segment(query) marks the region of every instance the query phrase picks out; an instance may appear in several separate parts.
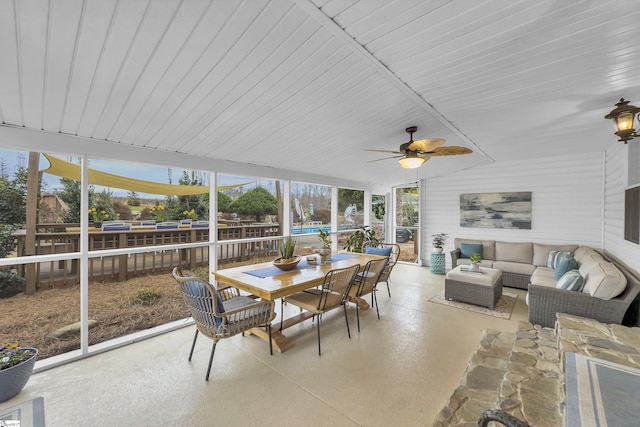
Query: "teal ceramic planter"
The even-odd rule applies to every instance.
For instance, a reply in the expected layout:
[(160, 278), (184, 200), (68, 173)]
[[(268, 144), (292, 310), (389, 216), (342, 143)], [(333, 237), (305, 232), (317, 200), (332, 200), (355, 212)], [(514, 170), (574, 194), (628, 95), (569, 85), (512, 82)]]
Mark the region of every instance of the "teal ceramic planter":
[(27, 360), (19, 364), (6, 369), (0, 370), (0, 402), (3, 402), (15, 396), (21, 391), (28, 381), (32, 373), (37, 358), (38, 350), (34, 348), (23, 348), (23, 350), (29, 350), (35, 353), (33, 356)]

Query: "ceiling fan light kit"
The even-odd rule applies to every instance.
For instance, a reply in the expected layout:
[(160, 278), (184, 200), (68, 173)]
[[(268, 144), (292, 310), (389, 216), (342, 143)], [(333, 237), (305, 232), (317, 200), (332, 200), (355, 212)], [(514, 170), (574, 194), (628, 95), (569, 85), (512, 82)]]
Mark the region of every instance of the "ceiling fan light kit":
[(406, 132), (410, 134), (410, 141), (405, 143), (401, 144), (398, 151), (371, 149), (364, 151), (382, 152), (395, 154), (395, 156), (369, 161), (374, 162), (391, 158), (399, 158), (399, 162), (403, 169), (414, 169), (419, 167), (433, 156), (449, 156), (463, 154), (469, 154), (473, 152), (469, 148), (456, 146), (444, 147), (440, 147), (445, 143), (445, 139), (435, 138), (425, 139), (414, 141), (413, 135), (417, 130), (417, 126), (412, 126), (405, 129)]
[(415, 153), (407, 153), (406, 157), (399, 159), (399, 162), (402, 167), (406, 169), (413, 169), (418, 168), (426, 161), (422, 157), (418, 157)]
[(640, 108), (636, 107), (625, 100), (622, 97), (619, 102), (615, 104), (616, 107), (610, 113), (605, 116), (605, 119), (611, 119), (615, 122), (617, 130), (615, 133), (620, 139), (618, 140), (621, 142), (627, 143), (627, 141), (639, 136), (636, 132), (634, 124), (634, 119), (640, 111)]

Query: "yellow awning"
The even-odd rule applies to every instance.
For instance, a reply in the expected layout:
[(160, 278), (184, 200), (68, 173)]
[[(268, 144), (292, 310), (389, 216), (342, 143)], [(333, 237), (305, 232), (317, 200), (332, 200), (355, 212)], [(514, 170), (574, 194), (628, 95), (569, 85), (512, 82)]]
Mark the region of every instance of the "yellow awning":
[[(209, 186), (196, 186), (165, 184), (149, 181), (131, 178), (91, 169), (88, 174), (90, 184), (127, 190), (142, 193), (181, 196), (204, 194), (209, 192)], [(61, 177), (77, 181), (81, 180), (81, 172), (80, 165), (60, 159), (49, 154), (43, 154), (50, 163), (50, 168), (42, 170), (44, 172)], [(218, 191), (230, 189), (248, 184), (248, 183), (234, 185), (218, 186)]]

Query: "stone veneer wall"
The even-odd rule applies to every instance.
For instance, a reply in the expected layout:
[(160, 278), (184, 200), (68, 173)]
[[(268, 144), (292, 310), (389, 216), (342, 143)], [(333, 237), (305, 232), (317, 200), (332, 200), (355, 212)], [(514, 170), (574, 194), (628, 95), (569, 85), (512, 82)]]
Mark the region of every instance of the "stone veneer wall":
[(564, 352), (571, 351), (640, 369), (640, 328), (630, 328), (619, 325), (607, 325), (594, 320), (559, 313), (555, 330), (520, 321), (516, 333), (507, 333), (494, 330), (486, 330), (478, 349), (470, 361), (457, 389), (453, 393), (447, 406), (443, 408), (433, 421), (433, 426), (465, 426), (476, 425), (481, 414), (487, 409), (499, 408), (534, 426), (550, 426), (565, 425), (564, 362)]

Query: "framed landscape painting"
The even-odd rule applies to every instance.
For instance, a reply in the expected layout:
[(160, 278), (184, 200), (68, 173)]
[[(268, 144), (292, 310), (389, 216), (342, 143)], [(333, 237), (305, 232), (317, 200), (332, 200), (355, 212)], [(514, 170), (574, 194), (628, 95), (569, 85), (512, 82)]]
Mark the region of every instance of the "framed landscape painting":
[(486, 193), (464, 194), (460, 194), (460, 227), (488, 228), (519, 229), (531, 229), (532, 196), (532, 192), (506, 192), (504, 193)]

